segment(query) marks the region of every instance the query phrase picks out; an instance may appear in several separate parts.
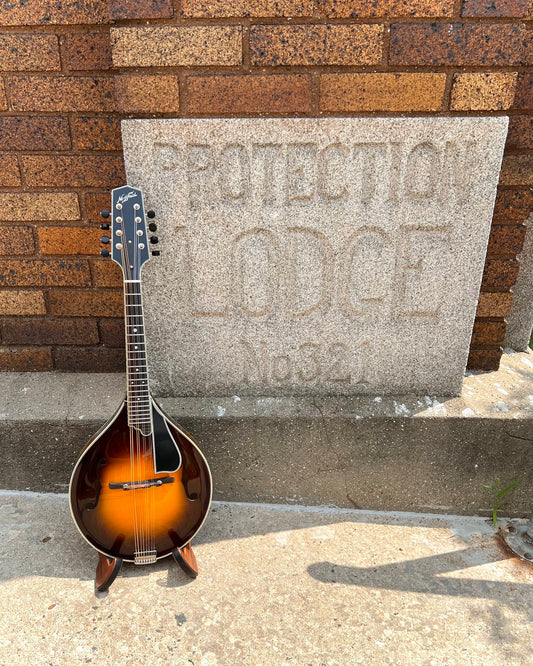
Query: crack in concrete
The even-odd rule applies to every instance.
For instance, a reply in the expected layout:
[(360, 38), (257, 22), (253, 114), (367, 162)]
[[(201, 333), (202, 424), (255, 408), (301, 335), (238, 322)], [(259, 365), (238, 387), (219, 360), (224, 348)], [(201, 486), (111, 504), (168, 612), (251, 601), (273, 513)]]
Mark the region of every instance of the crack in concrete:
[(334, 449), (330, 442), (329, 438), (327, 436), (328, 429), (323, 411), (320, 405), (314, 397), (313, 397), (310, 402), (316, 408), (320, 415), (320, 419), (325, 432), (326, 437), (324, 439), (327, 443), (327, 450), (337, 459), (337, 467), (334, 469), (325, 471), (335, 471), (340, 473), (344, 488), (344, 493), (346, 498), (354, 508), (360, 509), (361, 507), (358, 503), (354, 501), (349, 492), (348, 470), (352, 468), (342, 467), (339, 455)]

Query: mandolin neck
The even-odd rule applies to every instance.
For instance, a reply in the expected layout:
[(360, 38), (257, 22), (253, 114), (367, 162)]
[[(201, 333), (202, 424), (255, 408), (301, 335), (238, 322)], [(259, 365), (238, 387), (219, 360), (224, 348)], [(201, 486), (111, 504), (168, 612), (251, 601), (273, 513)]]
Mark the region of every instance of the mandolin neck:
[(144, 320), (140, 280), (130, 281), (125, 279), (124, 284), (125, 316), (127, 390), (128, 424), (145, 433), (149, 433), (151, 429), (151, 410), (149, 384), (146, 349)]

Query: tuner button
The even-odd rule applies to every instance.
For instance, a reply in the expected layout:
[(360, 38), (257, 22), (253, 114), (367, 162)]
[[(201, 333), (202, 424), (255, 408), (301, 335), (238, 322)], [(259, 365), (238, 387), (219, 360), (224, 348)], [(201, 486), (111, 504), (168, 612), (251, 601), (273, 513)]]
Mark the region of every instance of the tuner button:
[(101, 216), (106, 219), (109, 218), (110, 214), (110, 211), (106, 209), (105, 209), (100, 212)]
[(105, 248), (100, 252), (101, 256), (105, 257), (109, 257), (110, 253), (108, 249), (106, 248)]
[(101, 229), (104, 230), (109, 230), (110, 228), (110, 227), (109, 223), (102, 223), (100, 226)]
[(155, 232), (157, 230), (157, 226), (154, 222), (150, 222), (152, 223), (149, 223), (148, 227), (150, 231)]
[(151, 252), (152, 256), (160, 256), (160, 252), (159, 250), (155, 250)]
[(155, 212), (152, 210), (148, 210), (147, 213), (148, 218), (152, 219), (155, 218)]
[(159, 241), (157, 236), (153, 236), (150, 238), (150, 242), (153, 244), (157, 244)]
[(104, 235), (100, 239), (102, 243), (107, 244), (110, 242), (110, 238), (109, 237)]

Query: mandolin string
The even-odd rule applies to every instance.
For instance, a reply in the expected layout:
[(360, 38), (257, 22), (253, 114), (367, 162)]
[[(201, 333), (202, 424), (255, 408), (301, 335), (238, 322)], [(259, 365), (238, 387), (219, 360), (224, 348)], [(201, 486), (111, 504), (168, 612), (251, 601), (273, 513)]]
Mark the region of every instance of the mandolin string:
[[(155, 550), (155, 545), (153, 528), (154, 522), (153, 518), (154, 512), (154, 486), (148, 486), (144, 491), (145, 541), (144, 546), (146, 552)], [(145, 378), (144, 383), (146, 395), (141, 390), (142, 400), (139, 399), (138, 410), (139, 416), (142, 415), (144, 421), (148, 416), (151, 423), (151, 404), (148, 393), (148, 374), (144, 328), (144, 320), (142, 320), (143, 332), (142, 338), (144, 349), (138, 350), (137, 359), (143, 362), (143, 374)], [(153, 427), (150, 427), (150, 435), (141, 434), (143, 444), (142, 449), (144, 478), (152, 478), (152, 465), (150, 464), (153, 460)], [(139, 243), (137, 241), (134, 248), (136, 264), (139, 269), (139, 273), (138, 292), (135, 297), (136, 303), (140, 312), (143, 312), (142, 294), (140, 278), (140, 272), (141, 268), (140, 261)], [(136, 233), (136, 240), (142, 237)], [(145, 400), (147, 397), (147, 404), (142, 404)], [(155, 474), (155, 465), (153, 471)]]
[[(127, 390), (128, 411), (132, 416), (131, 390), (130, 386), (131, 370), (129, 351), (129, 336), (130, 314), (128, 300), (127, 284), (125, 281), (124, 286), (124, 303), (126, 323), (126, 348), (127, 378), (128, 383)], [(135, 507), (135, 469), (133, 429), (130, 424), (129, 428), (130, 438), (130, 472), (133, 512), (134, 534), (134, 546), (136, 550), (138, 546), (138, 536), (137, 517)], [(125, 280), (130, 279), (129, 266), (127, 259), (124, 243), (122, 242), (121, 257)], [(122, 239), (124, 239), (124, 226), (123, 221), (121, 222)]]
[[(139, 527), (139, 517), (137, 509), (137, 504), (135, 478), (135, 457), (136, 439), (133, 427), (130, 424), (130, 468), (134, 531), (134, 547), (137, 552), (140, 548), (140, 541), (142, 537)], [(122, 247), (121, 252), (122, 264), (126, 279), (131, 280), (131, 272), (129, 258), (125, 241), (124, 225), (124, 221), (122, 218)], [(131, 334), (129, 328), (126, 328), (126, 356), (128, 371), (128, 380), (132, 381), (131, 355), (129, 347)], [(130, 323), (132, 319), (128, 303), (129, 297), (127, 285), (132, 283), (124, 283), (124, 296), (126, 319), (126, 326), (131, 327)], [(134, 421), (135, 415), (133, 393), (130, 383), (128, 386), (128, 392), (130, 397), (129, 406), (132, 421)]]
[[(136, 450), (140, 471), (139, 481), (146, 479), (144, 459), (144, 438), (141, 432), (141, 421), (140, 414), (139, 395), (140, 389), (139, 376), (136, 375), (137, 384), (136, 385), (135, 395), (133, 399), (136, 423)], [(147, 526), (146, 523), (146, 489), (142, 489), (142, 494), (141, 523), (141, 554), (145, 555), (147, 546), (146, 539)], [(138, 297), (134, 285), (139, 283), (129, 283), (131, 284), (134, 313), (136, 328), (140, 327), (138, 308)], [(133, 227), (135, 233), (134, 258), (132, 265), (139, 269), (138, 260), (139, 260), (138, 245), (135, 228)], [(139, 355), (135, 350), (135, 344), (132, 353), (135, 363), (135, 372), (139, 373), (138, 363), (139, 359)]]
[[(146, 447), (145, 446), (147, 464), (150, 471), (149, 479), (155, 476), (154, 433), (152, 418), (152, 413), (151, 398), (149, 393), (148, 380), (148, 368), (146, 348), (146, 340), (143, 317), (143, 329), (141, 357), (144, 363), (145, 393), (146, 404), (145, 409), (148, 409), (149, 426), (150, 434), (145, 437)], [(155, 490), (155, 486), (149, 486), (146, 490), (148, 509), (147, 517), (148, 523), (149, 542), (148, 547), (150, 551), (155, 551), (155, 530), (154, 526), (155, 522), (155, 498), (154, 494)], [(140, 311), (144, 313), (141, 282), (139, 281), (139, 299)], [(139, 279), (140, 281), (140, 268), (139, 270)]]
[[(146, 397), (150, 422), (150, 433), (147, 438), (147, 453), (150, 470), (153, 466), (153, 476), (155, 477), (156, 468), (155, 465), (155, 450), (154, 431), (152, 413), (151, 397), (149, 392), (148, 379), (148, 367), (146, 347), (146, 336), (143, 334), (143, 346), (144, 344), (143, 354), (145, 369), (144, 367), (146, 393)], [(149, 511), (150, 551), (156, 551), (155, 542), (155, 486), (150, 486), (147, 491), (149, 502)], [(141, 306), (141, 312), (144, 312), (141, 283), (139, 283), (139, 299)]]
[[(143, 393), (141, 387), (143, 381), (139, 379), (139, 384), (137, 396), (137, 416), (139, 444), (139, 450), (141, 462), (142, 474), (142, 480), (151, 478), (146, 469), (146, 437), (142, 431), (144, 418)], [(147, 555), (148, 547), (149, 527), (148, 504), (148, 488), (143, 488), (143, 554)], [(135, 295), (134, 297), (137, 322), (140, 328), (144, 323), (140, 316), (140, 312), (142, 312), (140, 290), (140, 281), (135, 285)], [(134, 264), (137, 268), (139, 281), (140, 279), (140, 258), (138, 236), (135, 230), (135, 238), (134, 253), (135, 259)], [(142, 350), (138, 350), (134, 352), (138, 373), (138, 367), (139, 361), (142, 361)], [(142, 368), (142, 374), (145, 374), (146, 368)]]
[[(141, 394), (146, 403), (142, 408), (143, 415), (149, 419), (150, 434), (143, 436), (143, 455), (146, 466), (149, 471), (143, 478), (152, 478), (155, 474), (154, 437), (151, 410), (151, 401), (148, 389), (148, 373), (146, 347), (146, 340), (144, 328), (144, 318), (142, 322), (143, 329), (142, 344), (144, 348), (140, 350), (138, 355), (143, 363), (143, 374), (145, 378), (144, 383), (145, 389)], [(155, 551), (155, 534), (154, 529), (155, 507), (154, 486), (149, 486), (145, 491), (145, 504), (147, 541), (146, 545), (146, 549), (150, 551)], [(140, 279), (140, 268), (141, 270), (138, 242), (136, 243), (135, 250), (139, 268), (139, 281), (138, 294), (136, 297), (140, 312), (143, 313), (143, 304), (142, 291)]]
[[(142, 431), (142, 423), (145, 419), (145, 407), (141, 398), (144, 398), (143, 392), (141, 388), (143, 381), (139, 379), (136, 396), (136, 406), (137, 424), (139, 427), (137, 431), (138, 445), (138, 450), (142, 472), (141, 476), (141, 480), (150, 478), (152, 476), (147, 471), (147, 438)], [(137, 266), (139, 282), (134, 285), (138, 285), (138, 292), (136, 291), (137, 287), (133, 288), (134, 290), (135, 315), (137, 320), (138, 328), (145, 325), (140, 316), (142, 309), (142, 299), (140, 285), (140, 256), (138, 238), (137, 232), (135, 230), (134, 259), (133, 265)], [(143, 554), (147, 554), (149, 547), (150, 522), (149, 517), (149, 494), (150, 486), (143, 488), (143, 509), (142, 513), (143, 517), (142, 523), (143, 529), (142, 533), (143, 539), (142, 548)], [(139, 361), (143, 361), (143, 354), (142, 350), (135, 350), (137, 345), (134, 345), (134, 353), (136, 364), (136, 372), (138, 372), (138, 367)], [(142, 374), (146, 376), (146, 360), (144, 360)]]

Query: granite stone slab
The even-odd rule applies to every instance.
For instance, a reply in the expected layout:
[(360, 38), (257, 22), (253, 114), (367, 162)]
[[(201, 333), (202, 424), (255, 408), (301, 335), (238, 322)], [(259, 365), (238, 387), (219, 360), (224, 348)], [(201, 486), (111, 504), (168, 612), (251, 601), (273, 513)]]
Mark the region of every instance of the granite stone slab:
[(159, 395), (336, 395), (414, 392), (458, 394), (466, 363), (507, 128), (507, 117), (493, 118), (390, 118), (125, 120), (122, 125), (128, 183), (144, 190), (146, 206), (157, 211), (161, 254), (143, 268), (144, 297), (152, 389)]
[(528, 348), (533, 328), (533, 213), (525, 222), (527, 229), (523, 249), (519, 256), (520, 269), (517, 281), (513, 288), (514, 297), (511, 312), (507, 321), (506, 346), (518, 351), (524, 351)]

